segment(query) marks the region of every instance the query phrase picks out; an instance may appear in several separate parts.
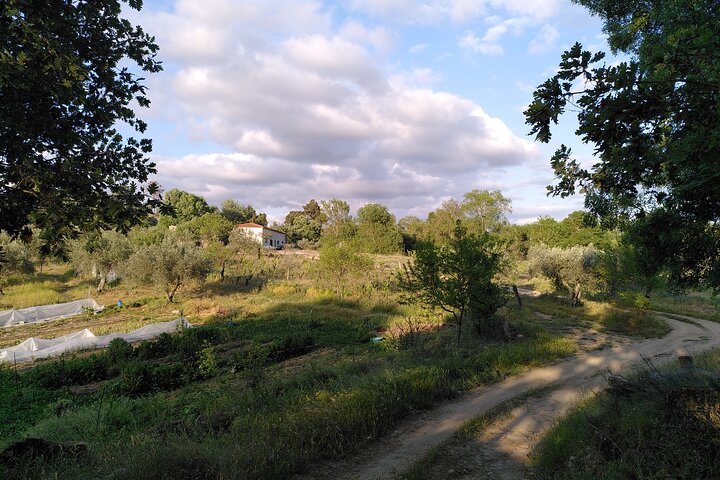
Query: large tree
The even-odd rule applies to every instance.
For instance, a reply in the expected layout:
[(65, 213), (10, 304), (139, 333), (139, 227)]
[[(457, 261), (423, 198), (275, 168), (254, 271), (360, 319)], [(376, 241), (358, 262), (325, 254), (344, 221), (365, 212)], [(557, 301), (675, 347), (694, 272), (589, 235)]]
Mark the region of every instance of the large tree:
[(717, 168), (720, 151), (720, 5), (716, 0), (574, 0), (602, 19), (611, 49), (626, 56), (628, 60), (608, 65), (603, 62), (604, 54), (585, 51), (579, 43), (563, 54), (558, 72), (539, 87), (525, 115), (537, 140), (548, 143), (551, 139), (551, 124), (558, 122), (569, 105), (576, 111), (579, 124), (577, 132), (584, 142), (593, 145), (598, 162), (589, 167), (576, 160), (568, 147), (561, 145), (550, 161), (559, 181), (548, 189), (552, 195), (566, 196), (579, 192), (586, 194), (586, 206), (607, 224), (638, 222), (645, 229), (638, 238), (652, 238), (672, 227), (676, 232), (665, 236), (664, 251), (658, 254), (671, 268), (675, 282), (690, 284), (705, 280), (719, 287), (717, 249), (701, 255), (691, 250), (696, 242), (689, 235), (706, 237), (705, 245), (718, 245), (714, 226), (720, 219), (720, 175)]
[(13, 234), (29, 234), (28, 224), (36, 223), (51, 246), (63, 237), (91, 228), (110, 227), (126, 230), (159, 203), (156, 185), (147, 182), (156, 167), (147, 157), (152, 143), (147, 138), (125, 137), (120, 130), (143, 134), (147, 125), (135, 115), (130, 105), (149, 106), (143, 81), (131, 64), (136, 64), (141, 71), (152, 73), (162, 69), (155, 57), (157, 48), (151, 36), (121, 17), (123, 2), (139, 11), (142, 1), (7, 0), (0, 3), (0, 229)]
[(164, 200), (166, 205), (170, 207), (172, 215), (178, 223), (190, 221), (207, 213), (211, 213), (216, 209), (208, 204), (204, 197), (175, 188), (166, 192)]

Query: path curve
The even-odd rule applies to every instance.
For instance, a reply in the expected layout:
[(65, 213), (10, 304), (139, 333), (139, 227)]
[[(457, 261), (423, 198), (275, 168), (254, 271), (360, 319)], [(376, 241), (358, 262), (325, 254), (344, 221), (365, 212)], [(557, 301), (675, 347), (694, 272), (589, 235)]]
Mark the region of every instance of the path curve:
[[(389, 479), (411, 466), (431, 449), (447, 439), (469, 420), (498, 405), (530, 390), (557, 383), (564, 385), (544, 397), (529, 401), (522, 415), (515, 415), (487, 441), (497, 458), (490, 459), (508, 467), (508, 460), (518, 464), (518, 468), (492, 468), (495, 478), (517, 479), (521, 477), (522, 462), (537, 441), (537, 437), (582, 396), (592, 390), (604, 388), (605, 380), (603, 374), (609, 370), (614, 373), (623, 371), (646, 356), (660, 363), (674, 358), (679, 354), (693, 354), (720, 347), (720, 323), (692, 318), (692, 324), (661, 316), (673, 330), (663, 338), (647, 340), (585, 354), (550, 366), (538, 368), (508, 379), (489, 388), (485, 387), (471, 391), (460, 399), (443, 405), (429, 412), (420, 425), (399, 435), (382, 445), (383, 452), (371, 447), (372, 453), (364, 456), (361, 461), (343, 465), (343, 472), (335, 472), (334, 478), (368, 480)], [(523, 445), (528, 448), (516, 448), (511, 445)]]

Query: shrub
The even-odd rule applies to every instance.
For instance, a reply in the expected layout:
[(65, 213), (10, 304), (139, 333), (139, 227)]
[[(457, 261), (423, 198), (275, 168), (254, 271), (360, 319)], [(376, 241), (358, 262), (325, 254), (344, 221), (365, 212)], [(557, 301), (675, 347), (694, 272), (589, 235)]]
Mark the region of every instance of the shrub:
[(110, 362), (116, 364), (125, 362), (133, 356), (134, 348), (127, 341), (121, 338), (115, 338), (108, 344), (107, 353)]

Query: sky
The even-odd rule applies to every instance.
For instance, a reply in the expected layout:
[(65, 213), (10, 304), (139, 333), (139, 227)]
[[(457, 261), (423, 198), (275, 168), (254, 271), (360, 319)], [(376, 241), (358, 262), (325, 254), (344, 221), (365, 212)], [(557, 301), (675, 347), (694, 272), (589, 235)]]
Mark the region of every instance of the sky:
[(561, 123), (550, 146), (534, 142), (522, 113), (532, 99), (532, 90), (555, 72), (562, 53), (577, 40), (593, 51), (607, 48), (600, 21), (567, 0), (345, 0), (332, 2), (296, 0), (145, 0), (142, 12), (128, 12), (127, 17), (155, 36), (164, 70), (146, 80), (151, 107), (137, 112), (148, 122), (158, 180), (163, 189), (180, 188), (203, 196), (214, 205), (228, 199), (250, 204), (280, 223), (289, 210), (298, 209), (310, 199), (341, 198), (355, 209), (368, 202), (383, 203), (399, 218), (410, 214), (422, 218), (449, 198), (459, 199), (471, 189), (500, 190), (514, 204), (510, 221), (523, 224), (545, 214), (559, 219), (582, 207), (582, 198), (547, 198), (546, 187), (554, 181), (548, 159), (561, 142), (573, 147), (581, 160), (592, 161), (592, 150), (573, 135), (575, 126), (571, 118)]

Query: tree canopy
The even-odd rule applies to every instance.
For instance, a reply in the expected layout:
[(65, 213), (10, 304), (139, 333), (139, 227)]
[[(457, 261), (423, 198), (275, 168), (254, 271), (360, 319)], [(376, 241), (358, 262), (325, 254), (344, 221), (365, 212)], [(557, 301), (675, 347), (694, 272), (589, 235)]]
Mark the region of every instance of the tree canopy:
[(149, 105), (143, 80), (130, 69), (130, 61), (149, 74), (162, 69), (155, 57), (157, 47), (152, 37), (120, 16), (123, 3), (139, 11), (142, 1), (101, 0), (89, 2), (54, 0), (9, 0), (0, 3), (0, 229), (14, 235), (30, 233), (29, 225), (35, 223), (50, 246), (64, 237), (90, 228), (111, 227), (125, 231), (159, 204), (156, 185), (148, 181), (156, 166), (146, 158), (152, 147), (150, 139), (123, 136), (118, 129), (123, 124), (141, 135), (147, 126), (129, 106), (134, 103), (144, 108)]
[[(586, 194), (586, 207), (602, 221), (610, 225), (639, 219), (646, 228), (641, 236), (655, 237), (664, 218), (664, 229), (675, 228), (677, 235), (668, 235), (661, 257), (678, 272), (696, 272), (685, 279), (694, 282), (717, 279), (717, 250), (700, 258), (687, 248), (692, 242), (683, 232), (701, 233), (708, 238), (708, 244), (716, 244), (715, 231), (706, 227), (720, 220), (720, 174), (717, 167), (720, 150), (720, 41), (720, 4), (713, 0), (614, 1), (610, 0), (574, 0), (602, 19), (611, 49), (629, 56), (629, 60), (609, 65), (603, 63), (604, 54), (585, 51), (579, 42), (562, 55), (559, 71), (535, 90), (534, 100), (524, 114), (533, 134), (542, 143), (552, 139), (551, 124), (557, 124), (570, 105), (577, 110), (578, 134), (584, 142), (593, 145), (598, 162), (588, 167), (575, 159), (570, 148), (562, 144), (550, 160), (558, 180), (548, 191), (554, 195), (567, 196), (578, 192)], [(697, 268), (696, 261), (703, 263), (703, 268)]]

